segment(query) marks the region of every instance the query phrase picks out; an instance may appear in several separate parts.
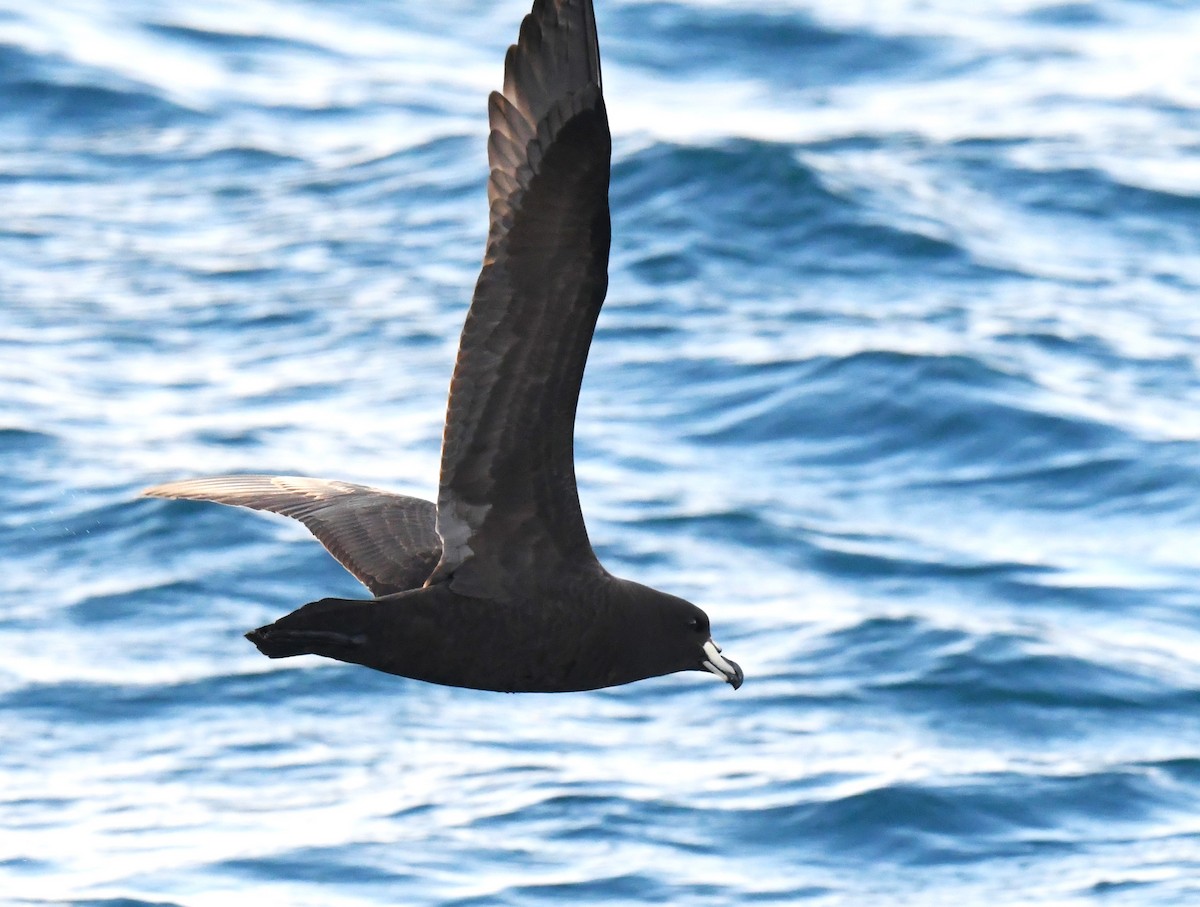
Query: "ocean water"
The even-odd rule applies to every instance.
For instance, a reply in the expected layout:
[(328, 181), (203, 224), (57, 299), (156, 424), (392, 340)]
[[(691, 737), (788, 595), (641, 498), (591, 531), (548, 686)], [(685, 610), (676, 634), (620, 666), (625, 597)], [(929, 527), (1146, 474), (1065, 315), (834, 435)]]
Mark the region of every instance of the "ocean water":
[(0, 903), (89, 907), (628, 904), (745, 905), (1188, 905), (1200, 902), (1200, 7), (1183, 0), (773, 0), (597, 0), (614, 148), (612, 281), (580, 403), (577, 462), (591, 535), (609, 569), (696, 600), (748, 677), (740, 692), (695, 673), (589, 694), (514, 697), (426, 685), (313, 658), (268, 662), (240, 634), (315, 598), (362, 591), (297, 524), (234, 509), (137, 498), (139, 488), (170, 478), (245, 470), (337, 477), (433, 496), (446, 385), (485, 239), (485, 101), (527, 6), (517, 1), (47, 0), (0, 7)]

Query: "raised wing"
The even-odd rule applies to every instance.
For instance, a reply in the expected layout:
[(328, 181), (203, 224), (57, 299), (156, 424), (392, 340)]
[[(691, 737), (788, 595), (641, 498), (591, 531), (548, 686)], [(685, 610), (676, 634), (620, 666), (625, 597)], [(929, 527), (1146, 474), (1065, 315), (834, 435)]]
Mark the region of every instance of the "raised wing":
[(377, 596), (421, 587), (436, 565), (442, 551), (435, 527), (436, 509), (432, 502), (349, 483), (291, 476), (239, 475), (195, 479), (168, 483), (145, 490), (147, 496), (217, 502), (281, 514), (301, 521), (338, 561)]
[(536, 0), (506, 58), (504, 90), (489, 97), (490, 231), (484, 262), (463, 331), (451, 387), (443, 444), (437, 521), (444, 552), (430, 583), (450, 576), (456, 592), (501, 597), (537, 564), (541, 574), (560, 562), (598, 566), (589, 543), (577, 495), (573, 458), (574, 417), (586, 358), (606, 290), (610, 231), (608, 200), (611, 141), (602, 95), (598, 44), (591, 0)]

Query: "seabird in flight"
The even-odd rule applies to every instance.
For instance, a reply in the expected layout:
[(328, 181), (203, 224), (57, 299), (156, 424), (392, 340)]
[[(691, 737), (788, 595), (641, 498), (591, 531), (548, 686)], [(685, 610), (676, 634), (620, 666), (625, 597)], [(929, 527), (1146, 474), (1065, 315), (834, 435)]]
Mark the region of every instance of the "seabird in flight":
[(613, 576), (602, 567), (589, 542), (577, 492), (573, 453), (574, 419), (586, 358), (607, 288), (611, 139), (602, 92), (598, 41), (591, 0), (536, 0), (506, 58), (503, 90), (489, 96), (490, 227), (484, 260), (462, 334), (449, 394), (437, 504), (341, 481), (258, 475), (212, 477), (167, 483), (145, 491), (150, 496), (210, 501), (279, 513), (299, 520), (375, 597), (369, 600), (321, 599), (246, 635), (269, 658), (314, 654), (424, 681), (483, 690), (549, 692), (597, 689), (681, 671), (709, 671), (738, 689), (744, 673), (712, 640), (708, 615), (683, 599)]

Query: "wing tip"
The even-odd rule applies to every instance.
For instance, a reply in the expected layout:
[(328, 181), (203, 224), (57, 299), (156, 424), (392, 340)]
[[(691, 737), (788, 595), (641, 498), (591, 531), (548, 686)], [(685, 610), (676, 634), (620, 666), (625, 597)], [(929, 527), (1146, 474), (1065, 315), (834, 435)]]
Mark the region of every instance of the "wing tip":
[(575, 91), (589, 84), (602, 85), (599, 43), (593, 6), (589, 0), (535, 0), (532, 10), (521, 22), (517, 42), (509, 47), (505, 57), (503, 91), (508, 100), (536, 124), (544, 112), (561, 94), (560, 90)]
[(162, 483), (144, 488), (139, 492), (139, 496), (169, 499), (190, 499), (211, 500), (209, 494), (232, 480), (236, 482), (259, 477), (249, 476), (221, 476), (176, 480)]
[(179, 493), (178, 486), (183, 483), (178, 482), (169, 482), (146, 487), (137, 492), (139, 497), (147, 497), (165, 499), (174, 499), (179, 497)]

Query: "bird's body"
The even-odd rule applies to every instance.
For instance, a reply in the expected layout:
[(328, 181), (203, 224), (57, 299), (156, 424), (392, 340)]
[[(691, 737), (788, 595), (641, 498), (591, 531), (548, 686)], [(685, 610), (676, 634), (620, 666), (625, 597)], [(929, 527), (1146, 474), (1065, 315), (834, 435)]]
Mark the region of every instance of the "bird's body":
[(684, 670), (707, 670), (740, 687), (743, 672), (712, 643), (706, 614), (682, 599), (612, 576), (600, 565), (589, 542), (578, 499), (573, 460), (574, 417), (587, 354), (606, 291), (610, 230), (608, 199), (611, 141), (601, 87), (598, 43), (591, 0), (536, 0), (506, 58), (504, 90), (489, 98), (490, 228), (484, 262), (461, 339), (449, 396), (437, 504), (349, 483), (296, 477), (228, 476), (169, 483), (147, 491), (152, 496), (214, 501), (280, 513), (300, 520), (377, 597), (371, 600), (322, 599), (246, 635), (269, 657), (316, 654), (420, 680), (488, 690), (556, 692), (599, 688)]
[[(657, 661), (660, 651), (639, 652), (638, 646), (659, 639), (661, 617), (653, 607), (644, 607), (663, 593), (606, 575), (561, 575), (517, 599), (502, 602), (459, 595), (444, 582), (371, 601), (328, 599), (309, 604), (250, 636), (265, 654), (275, 657), (312, 653), (423, 681), (505, 692), (563, 692), (601, 688), (643, 679), (647, 656)], [(683, 645), (659, 673), (696, 668), (692, 647)], [(672, 612), (683, 625), (694, 607), (679, 599)]]

